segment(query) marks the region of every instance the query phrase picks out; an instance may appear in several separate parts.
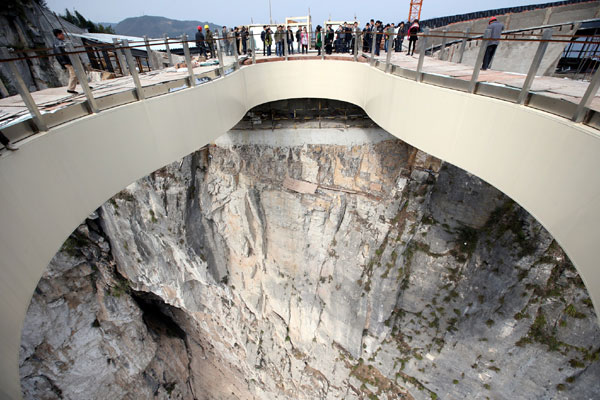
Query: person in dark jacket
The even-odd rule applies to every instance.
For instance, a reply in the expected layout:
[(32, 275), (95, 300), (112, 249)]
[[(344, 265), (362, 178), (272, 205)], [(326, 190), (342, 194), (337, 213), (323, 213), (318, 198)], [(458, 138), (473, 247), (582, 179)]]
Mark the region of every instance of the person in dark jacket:
[(247, 50), (248, 40), (249, 35), (248, 28), (245, 26), (243, 26), (241, 30), (242, 50), (243, 54), (247, 54)]
[(241, 35), (239, 27), (235, 27), (234, 31), (235, 39), (235, 50), (238, 55), (241, 53)]
[(200, 56), (208, 57), (207, 56), (207, 54), (205, 44), (205, 39), (204, 35), (202, 31), (202, 26), (197, 26), (197, 31), (195, 35), (196, 47), (198, 48), (198, 52)]
[(370, 51), (371, 43), (372, 39), (371, 32), (371, 27), (369, 23), (367, 23), (364, 28), (362, 33), (363, 41), (363, 52), (369, 53)]
[(333, 29), (331, 25), (327, 25), (327, 30), (325, 36), (325, 50), (328, 55), (332, 54), (332, 50), (334, 38), (334, 33)]
[(298, 45), (297, 50), (299, 54), (302, 52), (301, 35), (301, 27), (298, 27), (298, 28), (295, 34), (296, 38), (296, 40), (298, 43)]
[(489, 22), (488, 29), (491, 29), (491, 34), (490, 38), (493, 40), (488, 41), (485, 53), (481, 70), (487, 70), (491, 64), (492, 60), (494, 56), (499, 43), (499, 40), (504, 29), (504, 25), (498, 21), (496, 17), (492, 17)]
[(375, 55), (378, 56), (380, 55), (381, 43), (381, 42), (383, 38), (383, 34), (384, 30), (382, 22), (378, 20), (376, 23), (376, 27), (374, 33), (375, 35), (376, 33), (375, 44)]
[(288, 53), (292, 55), (294, 54), (293, 41), (294, 43), (294, 34), (291, 27), (288, 27), (287, 32), (287, 37)]
[[(409, 45), (408, 49), (407, 54), (412, 56), (416, 47), (416, 43), (418, 39), (418, 34), (420, 30), (419, 22), (418, 19), (415, 19), (412, 24), (408, 31), (409, 39)], [(412, 47), (412, 51), (411, 53), (411, 49)]]
[(395, 52), (401, 52), (402, 50), (403, 39), (406, 32), (405, 31), (405, 25), (403, 21), (399, 23), (397, 35), (395, 43)]
[(78, 80), (73, 67), (71, 61), (69, 57), (66, 53), (65, 47), (67, 43), (63, 31), (59, 29), (54, 29), (53, 32), (55, 39), (53, 47), (54, 49), (54, 53), (57, 54), (56, 58), (59, 63), (63, 69), (67, 69), (69, 74), (69, 80), (67, 90), (68, 93), (73, 94), (79, 94), (75, 90)]
[(216, 55), (214, 47), (214, 40), (213, 35), (208, 25), (204, 25), (205, 35), (205, 42), (207, 43), (209, 51), (210, 51), (210, 58), (216, 57)]
[(267, 30), (267, 25), (263, 26), (263, 30), (261, 33), (261, 40), (263, 44), (263, 56), (267, 55), (266, 54), (266, 45), (265, 45)]

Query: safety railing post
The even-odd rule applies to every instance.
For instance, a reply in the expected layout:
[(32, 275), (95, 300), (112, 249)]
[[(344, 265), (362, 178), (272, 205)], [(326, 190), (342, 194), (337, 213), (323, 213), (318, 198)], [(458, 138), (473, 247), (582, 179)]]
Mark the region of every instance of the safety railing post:
[(154, 59), (149, 42), (148, 36), (144, 35), (143, 37), (146, 49), (147, 54), (148, 64), (151, 69), (159, 69), (154, 61)]
[(358, 32), (359, 32), (358, 28), (355, 28), (354, 31), (354, 42), (353, 57), (355, 62), (359, 61), (358, 60), (358, 48), (359, 36)]
[(586, 108), (588, 108), (591, 102), (594, 98), (597, 92), (600, 85), (600, 68), (598, 68), (594, 74), (586, 90), (577, 107), (574, 115), (572, 119), (575, 122), (579, 123), (583, 121), (585, 117), (587, 112)]
[[(10, 80), (15, 86), (32, 117), (32, 120), (35, 126), (38, 131), (47, 131), (47, 126), (43, 117), (31, 95), (22, 77), (19, 72), (15, 62), (11, 61), (7, 62), (10, 75)], [(0, 54), (4, 60), (11, 58), (10, 54), (6, 48), (0, 47)]]
[(133, 80), (136, 90), (136, 95), (139, 100), (144, 100), (145, 96), (141, 84), (138, 73), (132, 54), (130, 47), (129, 49), (129, 44), (127, 39), (123, 39), (122, 43), (124, 47), (123, 49), (129, 70)]
[(469, 37), (470, 32), (471, 28), (467, 28), (465, 32), (464, 37), (461, 42), (461, 47), (460, 47), (458, 63), (461, 64), (463, 60), (464, 53), (466, 48), (467, 40)]
[(372, 66), (374, 65), (375, 51), (376, 39), (377, 31), (375, 30), (373, 31), (372, 32), (372, 39), (371, 50), (370, 65)]
[(420, 38), (421, 42), (419, 57), (417, 68), (417, 76), (416, 78), (417, 82), (421, 82), (423, 78), (423, 76), (422, 72), (427, 45), (428, 37), (430, 33), (430, 29), (426, 28), (424, 32), (424, 35)]
[(287, 40), (288, 34), (288, 28), (287, 23), (284, 28), (284, 50), (285, 60), (288, 61), (288, 38)]
[(114, 50), (123, 76), (127, 76), (128, 74), (128, 69), (126, 63), (125, 58), (121, 49), (120, 48), (118, 39), (114, 38), (113, 37)]
[(188, 73), (188, 80), (189, 82), (188, 87), (196, 87), (196, 81), (195, 76), (193, 70), (193, 66), (186, 34), (181, 35), (181, 40), (183, 47), (185, 60)]
[(327, 33), (327, 24), (325, 21), (322, 29), (321, 32), (321, 43), (322, 41), (321, 48), (321, 60), (325, 60), (325, 40)]
[[(78, 79), (80, 85), (86, 97), (87, 102), (91, 113), (98, 113), (99, 109), (87, 81), (87, 76), (78, 54), (69, 54), (69, 58), (72, 66)], [(66, 48), (68, 52), (72, 53), (75, 51), (73, 46), (71, 43), (67, 43)]]
[(468, 90), (469, 93), (474, 93), (477, 85), (478, 79), (482, 64), (489, 41), (488, 39), (491, 37), (491, 28), (486, 28), (476, 61), (474, 65), (473, 71), (471, 79)]
[(173, 65), (173, 60), (172, 55), (169, 44), (169, 39), (167, 35), (165, 33), (164, 35), (164, 40), (167, 56), (169, 66), (172, 67)]
[(238, 47), (238, 43), (234, 33), (231, 33), (234, 35), (233, 39), (232, 48), (233, 46), (234, 64), (234, 68), (235, 70), (239, 69), (239, 62)]
[(256, 64), (256, 49), (255, 44), (254, 35), (252, 32), (250, 35), (250, 43), (252, 55), (252, 64)]
[[(224, 78), (224, 63), (222, 51), (223, 44), (221, 42), (220, 37), (218, 31), (215, 34), (217, 51), (217, 55), (219, 62), (219, 66), (220, 76)], [(227, 40), (225, 35), (223, 40)]]
[(525, 104), (529, 94), (529, 91), (533, 83), (536, 74), (541, 64), (543, 57), (548, 46), (548, 40), (550, 40), (553, 32), (551, 28), (548, 28), (543, 30), (542, 38), (539, 44), (535, 55), (533, 59), (530, 67), (525, 81), (519, 95), (517, 102), (519, 104)]
[(391, 59), (394, 35), (390, 34), (387, 40), (388, 41), (387, 46), (388, 52), (387, 50), (386, 59), (386, 63), (385, 72), (387, 73), (391, 72)]
[(445, 55), (445, 50), (447, 43), (447, 34), (448, 30), (447, 28), (442, 31), (443, 38), (442, 41), (441, 48), (439, 56), (439, 60), (443, 60)]

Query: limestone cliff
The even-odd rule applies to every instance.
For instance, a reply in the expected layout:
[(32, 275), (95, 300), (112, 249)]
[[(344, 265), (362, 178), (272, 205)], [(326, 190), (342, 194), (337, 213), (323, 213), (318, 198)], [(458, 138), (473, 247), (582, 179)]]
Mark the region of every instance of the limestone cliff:
[[(347, 127), (342, 129), (310, 127), (232, 131), (209, 146), (136, 182), (110, 200), (71, 236), (52, 262), (34, 294), (23, 332), (21, 374), (25, 398), (70, 398), (301, 399), (436, 399), (594, 398), (600, 390), (600, 332), (591, 302), (577, 273), (553, 238), (523, 209), (485, 182), (419, 151), (374, 127)], [(293, 191), (284, 179), (314, 183), (317, 190)]]

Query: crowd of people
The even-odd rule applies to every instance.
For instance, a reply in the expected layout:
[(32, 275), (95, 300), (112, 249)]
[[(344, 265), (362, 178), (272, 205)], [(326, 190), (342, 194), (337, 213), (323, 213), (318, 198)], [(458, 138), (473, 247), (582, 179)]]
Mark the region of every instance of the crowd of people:
[[(328, 25), (325, 29), (318, 24), (314, 33), (314, 43), (319, 56), (323, 50), (326, 54), (339, 53), (353, 53), (356, 40), (359, 48), (364, 52), (371, 52), (373, 36), (375, 38), (375, 55), (379, 55), (382, 44), (385, 51), (401, 52), (404, 38), (408, 37), (409, 46), (408, 53), (412, 56), (420, 30), (419, 21), (415, 20), (407, 27), (403, 21), (397, 24), (389, 23), (384, 26), (381, 21), (375, 21), (371, 19), (361, 31), (357, 22), (340, 24), (334, 32), (332, 25)], [(311, 41), (311, 33), (307, 31), (305, 26), (297, 28), (295, 33), (291, 26), (286, 28), (282, 25), (277, 26), (274, 31), (266, 24), (260, 34), (260, 39), (262, 43), (262, 51), (264, 56), (271, 56), (274, 46), (276, 56), (280, 57), (285, 55), (285, 48), (287, 40), (287, 54), (292, 55), (296, 52), (300, 54), (308, 53), (308, 48)], [(239, 55), (249, 53), (250, 29), (245, 26), (228, 28), (224, 25), (219, 33), (224, 55), (232, 55), (235, 49)], [(195, 39), (198, 54), (207, 58), (215, 58), (216, 38), (208, 26), (198, 26)], [(390, 35), (393, 39), (392, 49), (388, 49)]]

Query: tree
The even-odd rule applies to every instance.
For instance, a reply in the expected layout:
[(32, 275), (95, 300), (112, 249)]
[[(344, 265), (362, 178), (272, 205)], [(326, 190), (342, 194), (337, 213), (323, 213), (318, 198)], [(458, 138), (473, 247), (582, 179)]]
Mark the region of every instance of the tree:
[(109, 26), (104, 26), (101, 24), (96, 24), (90, 20), (88, 20), (80, 13), (75, 9), (73, 14), (67, 9), (65, 9), (65, 14), (60, 16), (60, 17), (73, 24), (83, 29), (87, 29), (91, 33), (104, 33), (113, 34), (115, 33), (113, 28)]

